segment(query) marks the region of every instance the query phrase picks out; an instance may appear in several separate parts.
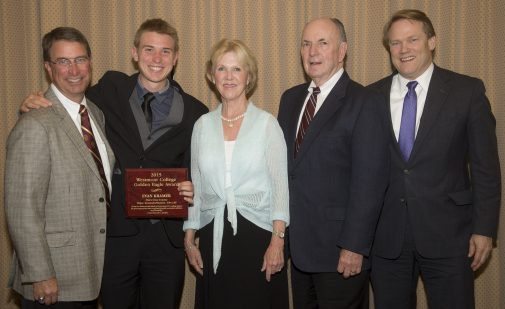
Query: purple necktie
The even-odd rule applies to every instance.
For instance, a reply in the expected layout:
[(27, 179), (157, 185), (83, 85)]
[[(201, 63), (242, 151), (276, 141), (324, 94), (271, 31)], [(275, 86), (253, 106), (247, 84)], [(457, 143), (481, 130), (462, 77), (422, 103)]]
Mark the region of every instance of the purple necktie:
[(305, 107), (302, 118), (300, 123), (295, 142), (295, 148), (294, 155), (295, 159), (300, 147), (302, 142), (310, 123), (313, 119), (316, 107), (317, 100), (317, 96), (320, 92), (320, 87), (313, 87), (312, 93)]
[(408, 91), (404, 99), (402, 113), (400, 130), (398, 142), (400, 149), (403, 155), (404, 160), (408, 161), (414, 144), (415, 138), (416, 117), (417, 107), (417, 95), (415, 91), (416, 86), (418, 85), (417, 81), (410, 81), (407, 85)]

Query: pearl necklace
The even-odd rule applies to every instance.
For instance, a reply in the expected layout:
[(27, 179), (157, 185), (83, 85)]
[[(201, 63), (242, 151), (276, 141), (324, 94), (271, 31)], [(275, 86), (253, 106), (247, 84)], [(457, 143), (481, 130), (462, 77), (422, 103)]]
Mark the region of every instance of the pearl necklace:
[(221, 114), (221, 119), (226, 122), (228, 127), (230, 127), (230, 128), (234, 126), (233, 123), (241, 119), (245, 116), (246, 112), (243, 113), (233, 118), (226, 118), (222, 115)]

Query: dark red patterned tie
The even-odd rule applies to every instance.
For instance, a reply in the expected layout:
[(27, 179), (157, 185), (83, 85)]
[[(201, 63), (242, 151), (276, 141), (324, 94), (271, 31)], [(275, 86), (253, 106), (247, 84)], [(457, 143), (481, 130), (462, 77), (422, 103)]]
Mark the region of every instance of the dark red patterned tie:
[(93, 133), (88, 112), (85, 106), (81, 104), (80, 106), (79, 113), (81, 117), (81, 128), (84, 140), (95, 162), (98, 169), (105, 192), (106, 197), (105, 198), (106, 201), (107, 215), (109, 215), (111, 210), (110, 201), (110, 193), (102, 162), (96, 142)]
[(299, 128), (295, 142), (295, 148), (294, 155), (295, 159), (300, 147), (302, 142), (310, 123), (313, 119), (316, 107), (317, 100), (317, 96), (320, 92), (320, 87), (314, 87), (311, 95), (307, 103), (300, 123)]

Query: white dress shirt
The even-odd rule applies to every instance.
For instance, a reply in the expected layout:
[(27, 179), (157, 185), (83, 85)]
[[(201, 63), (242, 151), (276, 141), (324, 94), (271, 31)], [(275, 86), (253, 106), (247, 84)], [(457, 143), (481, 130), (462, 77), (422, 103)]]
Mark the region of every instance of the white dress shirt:
[[(334, 74), (330, 79), (320, 86), (320, 94), (318, 94), (317, 99), (314, 115), (315, 116), (319, 109), (320, 109), (326, 98), (334, 87), (343, 74), (344, 69), (342, 68)], [(308, 94), (306, 98), (300, 114), (299, 116), (297, 130), (298, 131), (303, 114), (307, 103), (309, 99), (312, 94), (314, 87), (317, 87), (313, 80), (311, 82), (308, 89)]]
[[(81, 117), (79, 113), (80, 105), (81, 104), (88, 108), (86, 102), (86, 97), (83, 97), (83, 99), (80, 103), (72, 101), (62, 94), (57, 87), (53, 84), (51, 84), (51, 88), (59, 100), (65, 108), (76, 126), (82, 137), (81, 122)], [(111, 178), (111, 172), (110, 163), (108, 159), (107, 151), (104, 143), (95, 124), (90, 112), (88, 111), (90, 120), (93, 133), (98, 148), (107, 182), (109, 187), (110, 194), (112, 193)]]
[[(390, 95), (390, 105), (391, 117), (396, 140), (398, 141), (402, 115), (404, 99), (408, 91), (407, 83), (411, 81), (398, 74), (393, 77)], [(425, 72), (415, 79), (418, 83), (415, 89), (417, 96), (417, 105), (416, 120), (415, 135), (417, 136), (420, 121), (424, 108), (425, 104), (430, 81), (434, 70), (434, 64), (432, 63)]]

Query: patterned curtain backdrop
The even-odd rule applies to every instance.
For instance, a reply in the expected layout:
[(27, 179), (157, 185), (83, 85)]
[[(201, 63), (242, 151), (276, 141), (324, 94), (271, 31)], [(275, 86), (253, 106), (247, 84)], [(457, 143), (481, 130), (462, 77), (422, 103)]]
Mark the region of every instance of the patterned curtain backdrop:
[[(170, 22), (178, 29), (181, 43), (180, 56), (175, 78), (185, 90), (213, 108), (219, 101), (208, 87), (204, 77), (204, 66), (211, 45), (224, 37), (241, 39), (253, 50), (259, 62), (259, 84), (252, 98), (256, 104), (276, 115), (281, 94), (286, 89), (305, 80), (299, 54), (300, 36), (304, 24), (315, 17), (326, 16), (337, 17), (345, 24), (348, 34), (349, 48), (346, 68), (352, 78), (364, 84), (368, 84), (390, 73), (391, 68), (387, 53), (381, 45), (382, 27), (392, 12), (404, 8), (416, 8), (425, 11), (431, 18), (436, 29), (438, 41), (436, 63), (443, 67), (483, 79), (497, 120), (497, 130), (501, 157), (505, 158), (505, 58), (505, 25), (502, 21), (505, 11), (505, 2), (498, 0), (449, 0), (445, 1), (427, 0), (361, 0), (355, 1), (311, 0), (206, 0), (120, 0), (103, 1), (97, 0), (2, 0), (0, 4), (0, 42), (1, 46), (0, 95), (0, 171), (3, 176), (6, 139), (18, 116), (18, 106), (26, 95), (36, 90), (43, 90), (48, 86), (43, 69), (40, 44), (42, 35), (56, 26), (72, 26), (81, 30), (90, 42), (93, 53), (93, 81), (97, 81), (106, 70), (117, 70), (131, 73), (135, 71), (130, 58), (134, 32), (145, 19), (160, 17)], [(505, 308), (505, 279), (505, 248), (499, 244), (505, 236), (505, 210), (502, 209), (499, 239), (486, 268), (476, 274), (476, 302), (479, 309)], [(2, 197), (0, 204), (0, 308), (18, 308), (10, 291), (6, 286), (12, 251), (5, 222)], [(193, 308), (194, 274), (187, 272), (182, 308)], [(419, 289), (419, 308), (427, 308), (421, 283)], [(0, 182), (0, 194), (3, 198), (3, 182)]]

